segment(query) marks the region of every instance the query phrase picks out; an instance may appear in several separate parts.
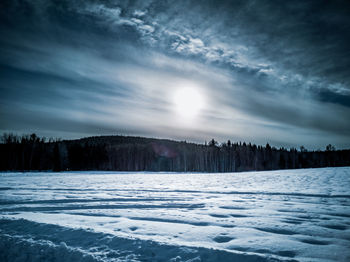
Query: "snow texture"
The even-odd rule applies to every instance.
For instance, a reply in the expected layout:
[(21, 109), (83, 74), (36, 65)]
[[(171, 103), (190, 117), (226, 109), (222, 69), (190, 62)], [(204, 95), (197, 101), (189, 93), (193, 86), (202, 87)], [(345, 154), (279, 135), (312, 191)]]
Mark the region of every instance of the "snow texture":
[(0, 173), (0, 261), (186, 261), (190, 262), (213, 261), (350, 261), (350, 167), (333, 168), (214, 174), (192, 173), (67, 172), (63, 173)]

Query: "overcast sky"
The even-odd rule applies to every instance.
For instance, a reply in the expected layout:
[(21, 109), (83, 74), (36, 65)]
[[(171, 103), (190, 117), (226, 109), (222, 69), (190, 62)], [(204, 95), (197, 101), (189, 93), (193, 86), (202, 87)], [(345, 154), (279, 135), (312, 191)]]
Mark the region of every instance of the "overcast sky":
[[(269, 143), (276, 146), (295, 147), (303, 145), (310, 149), (323, 149), (329, 142), (339, 148), (350, 148), (350, 1), (218, 1), (108, 1), (66, 0), (55, 1), (43, 0), (1, 0), (0, 8), (0, 131), (20, 134), (34, 132), (40, 135), (65, 138), (76, 138), (85, 136), (118, 134), (157, 137), (200, 142), (214, 138), (220, 141), (248, 141), (259, 144)], [(201, 95), (203, 104), (196, 115), (189, 121), (180, 116), (173, 105), (177, 90), (186, 88), (193, 89)]]

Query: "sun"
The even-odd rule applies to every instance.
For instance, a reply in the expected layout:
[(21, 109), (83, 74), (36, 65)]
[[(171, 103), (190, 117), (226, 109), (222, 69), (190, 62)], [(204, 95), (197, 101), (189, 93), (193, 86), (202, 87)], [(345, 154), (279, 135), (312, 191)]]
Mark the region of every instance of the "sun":
[(191, 87), (185, 87), (177, 89), (175, 93), (174, 98), (175, 111), (182, 117), (188, 119), (192, 119), (199, 114), (199, 113), (203, 108), (204, 104), (204, 100), (202, 95), (199, 91), (198, 89)]

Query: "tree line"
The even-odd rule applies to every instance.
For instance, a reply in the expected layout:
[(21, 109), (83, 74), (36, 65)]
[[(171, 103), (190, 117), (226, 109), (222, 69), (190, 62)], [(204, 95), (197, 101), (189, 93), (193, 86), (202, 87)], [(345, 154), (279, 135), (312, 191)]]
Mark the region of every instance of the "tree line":
[(335, 150), (334, 146), (328, 145), (325, 150), (309, 151), (302, 147), (298, 150), (294, 148), (289, 149), (272, 147), (268, 144), (263, 146), (242, 142), (233, 143), (229, 140), (220, 144), (213, 139), (209, 143), (199, 144), (160, 139), (126, 136), (109, 136), (91, 137), (74, 140), (45, 139), (34, 134), (19, 136), (12, 134), (3, 134), (0, 141), (0, 171), (44, 171), (89, 170), (134, 171), (162, 171), (185, 172), (234, 172), (258, 170), (269, 170), (325, 167), (350, 166), (350, 150)]

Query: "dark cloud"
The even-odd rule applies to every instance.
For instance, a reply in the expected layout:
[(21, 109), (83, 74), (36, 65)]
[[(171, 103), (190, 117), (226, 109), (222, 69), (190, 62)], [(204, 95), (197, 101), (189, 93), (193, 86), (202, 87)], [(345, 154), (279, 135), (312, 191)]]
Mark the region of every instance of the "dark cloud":
[[(257, 143), (273, 141), (278, 145), (294, 145), (303, 144), (316, 148), (328, 143), (334, 143), (339, 147), (349, 147), (350, 129), (350, 48), (350, 4), (346, 1), (188, 1), (49, 1), (5, 0), (0, 2), (0, 49), (0, 100), (1, 130), (51, 132), (58, 136), (73, 137), (89, 134), (102, 134), (117, 132), (122, 130), (126, 133), (202, 141), (211, 137), (250, 140)], [(173, 117), (171, 95), (180, 85), (195, 85), (205, 94), (207, 105), (193, 127), (179, 122)]]

